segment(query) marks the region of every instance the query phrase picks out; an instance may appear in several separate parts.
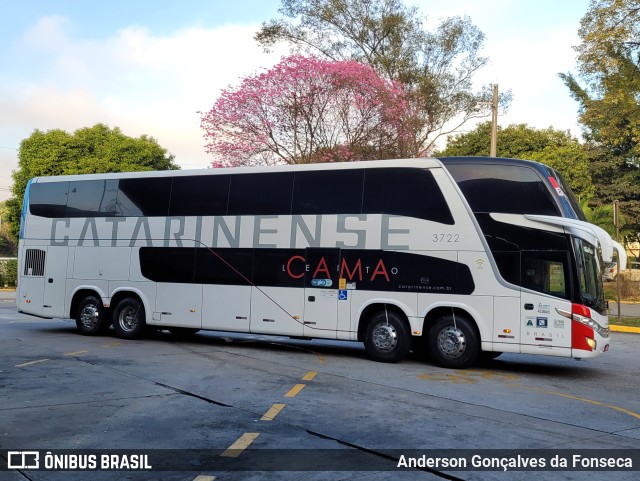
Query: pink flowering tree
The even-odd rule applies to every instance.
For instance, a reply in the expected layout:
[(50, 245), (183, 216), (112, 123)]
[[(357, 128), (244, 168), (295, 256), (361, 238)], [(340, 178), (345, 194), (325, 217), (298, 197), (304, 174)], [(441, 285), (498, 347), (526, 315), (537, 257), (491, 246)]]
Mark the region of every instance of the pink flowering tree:
[(353, 61), (332, 61), (294, 55), (285, 58), (272, 68), (262, 73), (245, 78), (237, 88), (229, 88), (223, 91), (211, 110), (202, 115), (201, 124), (207, 144), (206, 151), (214, 157), (212, 167), (247, 165), (293, 164), (326, 161), (346, 161), (407, 156), (411, 137), (410, 99), (399, 84), (385, 79), (370, 67)]

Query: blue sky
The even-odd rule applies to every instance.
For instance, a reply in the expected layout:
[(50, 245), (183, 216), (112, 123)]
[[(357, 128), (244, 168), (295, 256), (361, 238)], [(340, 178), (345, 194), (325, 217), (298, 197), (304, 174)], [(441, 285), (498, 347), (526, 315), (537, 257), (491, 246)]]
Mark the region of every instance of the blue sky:
[[(45, 130), (60, 128), (70, 131), (100, 122), (119, 127), (129, 136), (150, 135), (171, 152), (183, 168), (204, 168), (211, 162), (204, 152), (198, 112), (210, 109), (222, 88), (237, 84), (242, 77), (271, 66), (287, 51), (286, 47), (267, 55), (251, 39), (262, 22), (277, 16), (280, 0), (180, 0), (138, 0), (99, 2), (76, 0), (0, 0), (0, 130), (0, 201), (9, 196), (10, 172), (17, 167), (17, 146), (36, 129)], [(456, 15), (468, 15), (486, 36), (482, 54), (490, 58), (490, 64), (476, 76), (477, 85), (498, 83), (501, 91), (512, 89), (513, 101), (509, 112), (499, 119), (501, 125), (524, 123), (540, 128), (552, 127), (580, 134), (576, 122), (577, 106), (556, 73), (575, 70), (575, 53), (571, 47), (578, 44), (579, 21), (588, 8), (589, 0), (486, 0), (482, 2), (471, 0), (406, 0), (407, 5), (417, 5), (433, 26), (440, 19)]]

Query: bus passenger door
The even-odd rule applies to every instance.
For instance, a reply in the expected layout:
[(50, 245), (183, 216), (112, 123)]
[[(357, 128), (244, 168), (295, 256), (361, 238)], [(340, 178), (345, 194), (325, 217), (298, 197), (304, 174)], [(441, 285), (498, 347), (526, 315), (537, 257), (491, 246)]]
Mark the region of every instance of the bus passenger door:
[(341, 302), (349, 312), (346, 286), (340, 289), (338, 276), (340, 261), (340, 250), (327, 248), (307, 248), (305, 257), (306, 261), (305, 283), (304, 336), (336, 339), (338, 323), (338, 306)]
[(571, 313), (572, 303), (567, 298), (570, 292), (569, 275), (569, 261), (567, 252), (555, 251), (523, 251), (521, 271), (523, 288), (521, 297), (522, 311), (521, 352), (526, 353), (562, 355), (571, 356), (571, 320), (559, 312)]

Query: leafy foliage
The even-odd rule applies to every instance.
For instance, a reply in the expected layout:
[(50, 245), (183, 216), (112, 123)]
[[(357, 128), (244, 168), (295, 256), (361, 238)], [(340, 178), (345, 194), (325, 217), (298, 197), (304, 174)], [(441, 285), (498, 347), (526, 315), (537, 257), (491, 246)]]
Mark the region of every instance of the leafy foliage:
[(11, 227), (8, 221), (9, 215), (9, 210), (5, 201), (0, 204), (0, 257), (13, 257), (17, 256), (17, 241), (11, 233)]
[(211, 110), (202, 116), (201, 123), (207, 140), (206, 151), (216, 157), (213, 166), (243, 165), (284, 163), (289, 164), (319, 161), (346, 161), (404, 156), (406, 118), (409, 114), (405, 93), (399, 84), (383, 79), (371, 67), (352, 61), (328, 61), (312, 57), (290, 56), (266, 72), (245, 78), (238, 88), (224, 90)]
[(581, 207), (588, 221), (593, 224), (597, 225), (609, 233), (614, 240), (616, 237), (616, 230), (614, 220), (614, 209), (612, 205), (589, 206), (588, 201), (586, 200), (581, 203)]
[(7, 201), (8, 216), (12, 235), (17, 238), (19, 231), (20, 215), (22, 199), (29, 179), (40, 176), (117, 172), (163, 170), (180, 168), (173, 162), (174, 157), (154, 139), (146, 135), (136, 138), (126, 136), (116, 127), (112, 129), (103, 124), (97, 124), (92, 127), (78, 129), (72, 134), (59, 129), (45, 131), (35, 130), (29, 137), (21, 142), (18, 157), (18, 169), (13, 172), (13, 197)]
[(559, 74), (580, 106), (579, 119), (585, 130), (585, 138), (592, 143), (591, 154), (591, 170), (597, 193), (594, 202), (600, 205), (621, 200), (621, 209), (630, 225), (640, 230), (640, 107), (640, 5), (636, 0), (592, 0), (588, 10), (582, 19), (579, 33), (582, 43), (577, 47), (579, 78), (569, 73)]
[[(487, 63), (487, 58), (479, 55), (485, 36), (467, 17), (454, 17), (443, 20), (433, 32), (425, 30), (425, 20), (416, 8), (408, 8), (399, 0), (282, 0), (281, 18), (266, 22), (254, 37), (267, 49), (278, 42), (288, 42), (295, 50), (339, 61), (353, 60), (370, 65), (385, 77), (403, 84), (407, 92), (411, 92), (411, 107), (415, 114), (412, 118), (412, 156), (423, 155), (429, 151), (438, 137), (453, 132), (468, 120), (487, 115), (492, 94), (490, 85), (477, 93), (472, 90), (473, 75)], [(506, 109), (511, 97), (510, 91), (500, 97), (501, 106)]]
[[(594, 187), (590, 176), (587, 152), (582, 144), (575, 138), (565, 131), (556, 130), (552, 128), (538, 129), (530, 127), (525, 124), (514, 124), (504, 128), (498, 127), (498, 133), (497, 154), (502, 157), (516, 158), (534, 160), (548, 165), (559, 171), (567, 181), (574, 192), (578, 197), (583, 199), (590, 198), (594, 193)], [(489, 156), (491, 133), (491, 122), (479, 123), (473, 131), (453, 137), (449, 137), (446, 149), (436, 153), (437, 156)]]

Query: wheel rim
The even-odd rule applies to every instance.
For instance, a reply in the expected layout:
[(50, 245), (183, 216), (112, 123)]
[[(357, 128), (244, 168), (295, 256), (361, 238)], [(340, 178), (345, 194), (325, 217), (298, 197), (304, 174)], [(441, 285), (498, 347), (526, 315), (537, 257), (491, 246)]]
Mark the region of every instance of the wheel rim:
[(384, 352), (389, 352), (393, 350), (398, 343), (398, 334), (395, 328), (391, 324), (380, 324), (375, 327), (372, 333), (372, 341), (377, 350)]
[(80, 321), (83, 327), (87, 329), (92, 329), (98, 324), (99, 320), (99, 312), (96, 304), (87, 304), (82, 308), (80, 315)]
[(125, 307), (119, 312), (118, 322), (123, 331), (130, 332), (135, 330), (137, 326), (139, 321), (138, 316), (138, 310), (131, 307)]
[(438, 347), (443, 356), (449, 359), (455, 359), (461, 356), (466, 351), (466, 338), (463, 332), (454, 326), (448, 326), (440, 331), (438, 338)]

